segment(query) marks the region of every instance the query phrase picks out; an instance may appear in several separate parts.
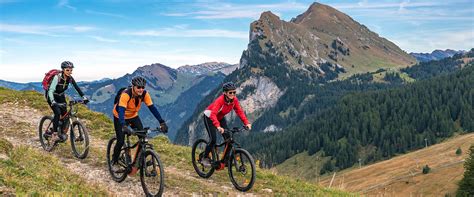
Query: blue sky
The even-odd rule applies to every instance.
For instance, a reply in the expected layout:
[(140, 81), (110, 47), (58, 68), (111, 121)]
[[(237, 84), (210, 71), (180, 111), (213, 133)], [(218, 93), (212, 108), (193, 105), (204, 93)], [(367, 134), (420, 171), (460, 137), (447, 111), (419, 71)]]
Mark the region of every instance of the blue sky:
[[(175, 68), (188, 64), (197, 64), (212, 61), (238, 63), (243, 50), (247, 49), (249, 25), (252, 21), (257, 20), (262, 12), (270, 10), (286, 21), (304, 12), (314, 1), (301, 0), (281, 1), (263, 1), (259, 0), (223, 1), (201, 0), (196, 1), (178, 0), (173, 1), (129, 0), (76, 1), (72, 0), (46, 1), (0, 0), (0, 68), (0, 79), (19, 82), (40, 81), (47, 70), (58, 67), (63, 60), (70, 60), (77, 66), (73, 74), (78, 81), (96, 80), (106, 77), (115, 78), (134, 71), (137, 67), (153, 63), (160, 63)], [(329, 5), (347, 14), (373, 31), (393, 42), (408, 52), (430, 52), (435, 49), (446, 49), (467, 50), (474, 47), (474, 0), (421, 0), (375, 1), (364, 0), (352, 1), (317, 1)]]

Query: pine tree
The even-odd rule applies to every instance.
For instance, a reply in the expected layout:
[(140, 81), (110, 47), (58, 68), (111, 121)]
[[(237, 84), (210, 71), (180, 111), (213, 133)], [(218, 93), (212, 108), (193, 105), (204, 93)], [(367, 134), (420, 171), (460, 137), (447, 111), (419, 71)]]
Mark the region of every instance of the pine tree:
[(474, 146), (473, 144), (470, 148), (470, 153), (464, 164), (464, 166), (465, 170), (463, 179), (459, 182), (459, 188), (458, 188), (456, 196), (474, 196)]

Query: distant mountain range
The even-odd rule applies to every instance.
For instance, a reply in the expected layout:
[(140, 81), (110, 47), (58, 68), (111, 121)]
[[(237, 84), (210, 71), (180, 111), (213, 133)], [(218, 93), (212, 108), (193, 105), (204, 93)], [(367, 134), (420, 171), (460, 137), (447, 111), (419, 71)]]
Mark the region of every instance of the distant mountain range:
[[(197, 103), (213, 89), (221, 83), (226, 74), (237, 69), (237, 65), (228, 64), (226, 63), (210, 62), (197, 65), (187, 65), (177, 69), (174, 69), (161, 64), (155, 64), (147, 65), (137, 68), (134, 72), (115, 79), (104, 78), (104, 79), (87, 82), (82, 81), (78, 83), (83, 91), (92, 101), (88, 106), (93, 110), (105, 113), (110, 117), (112, 117), (113, 100), (116, 93), (119, 88), (129, 86), (131, 79), (135, 76), (144, 76), (147, 80), (147, 90), (151, 95), (154, 102), (168, 124), (170, 129), (169, 135), (172, 140), (176, 133), (177, 128), (181, 126), (181, 123), (185, 120), (192, 114)], [(0, 86), (16, 90), (34, 90), (43, 93), (41, 82), (19, 83), (11, 82), (0, 80)], [(159, 124), (145, 106), (141, 113), (144, 124), (153, 127)], [(77, 96), (71, 85), (68, 90), (68, 95)]]
[(433, 52), (429, 53), (411, 53), (409, 54), (416, 58), (419, 62), (425, 62), (434, 60), (438, 60), (443, 59), (448, 57), (452, 57), (453, 55), (461, 53), (465, 53), (467, 51), (461, 50), (455, 50), (448, 49), (444, 50), (434, 50)]
[(232, 65), (227, 63), (219, 62), (209, 62), (205, 63), (196, 65), (188, 65), (182, 66), (178, 68), (178, 71), (191, 74), (198, 75), (209, 73), (214, 73), (221, 72), (226, 75), (227, 75), (234, 71), (238, 68), (238, 64), (234, 64)]

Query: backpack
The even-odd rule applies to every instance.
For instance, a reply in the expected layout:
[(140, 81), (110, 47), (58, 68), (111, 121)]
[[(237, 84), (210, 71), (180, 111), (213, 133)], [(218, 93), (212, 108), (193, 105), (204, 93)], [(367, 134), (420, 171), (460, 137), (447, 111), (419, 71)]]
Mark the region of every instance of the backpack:
[[(128, 102), (131, 100), (132, 96), (131, 88), (133, 87), (129, 86), (127, 87), (123, 87), (118, 90), (114, 99), (114, 107), (116, 103), (117, 105), (120, 99), (121, 94), (124, 92), (128, 94), (129, 96), (129, 101), (128, 99), (127, 104), (128, 106)], [(146, 89), (141, 96), (140, 95), (139, 99), (143, 100), (146, 93)]]
[(47, 91), (49, 88), (52, 81), (54, 77), (54, 76), (58, 75), (61, 71), (57, 69), (53, 69), (49, 71), (50, 72), (45, 73), (45, 77), (43, 79), (42, 83), (43, 89)]

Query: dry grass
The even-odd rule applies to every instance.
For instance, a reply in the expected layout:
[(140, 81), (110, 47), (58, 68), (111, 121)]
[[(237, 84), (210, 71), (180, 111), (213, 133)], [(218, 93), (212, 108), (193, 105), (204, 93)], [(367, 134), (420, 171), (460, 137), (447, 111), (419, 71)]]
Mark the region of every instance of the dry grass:
[[(355, 169), (343, 171), (337, 174), (332, 185), (347, 191), (356, 192), (363, 194), (374, 195), (397, 195), (411, 196), (429, 195), (427, 196), (437, 195), (454, 194), (458, 187), (457, 184), (461, 179), (464, 171), (463, 164), (464, 160), (467, 156), (469, 147), (474, 143), (474, 133), (458, 136), (441, 143), (417, 151), (393, 158), (389, 160), (366, 166), (360, 169)], [(329, 186), (332, 176), (333, 175), (322, 178), (320, 184), (323, 186)], [(430, 173), (426, 174), (422, 174), (422, 167), (428, 165), (431, 169)], [(455, 154), (458, 147), (461, 147), (463, 153), (459, 156)]]

